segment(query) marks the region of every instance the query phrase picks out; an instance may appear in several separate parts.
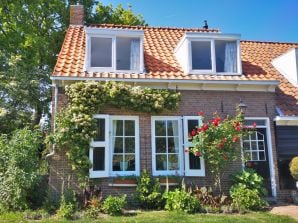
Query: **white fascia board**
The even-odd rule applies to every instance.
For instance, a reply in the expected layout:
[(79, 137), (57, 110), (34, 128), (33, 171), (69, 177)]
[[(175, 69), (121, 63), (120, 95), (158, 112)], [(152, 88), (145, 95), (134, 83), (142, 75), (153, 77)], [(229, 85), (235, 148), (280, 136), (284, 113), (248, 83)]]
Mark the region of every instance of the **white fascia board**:
[(274, 120), (275, 121), (277, 126), (297, 126), (298, 124), (298, 116), (276, 116)]
[(213, 90), (228, 91), (239, 91), (270, 92), (274, 92), (276, 87), (280, 83), (277, 81), (255, 81), (223, 80), (174, 80), (152, 79), (142, 79), (108, 78), (76, 77), (50, 77), (54, 81), (61, 81), (63, 86), (67, 81), (116, 81), (130, 83), (134, 85), (138, 85), (144, 87), (149, 87), (159, 89), (169, 89), (190, 90), (208, 90), (215, 91)]
[(142, 30), (119, 29), (115, 28), (105, 28), (89, 27), (85, 27), (85, 33), (88, 35), (111, 35), (116, 36), (135, 37), (139, 37), (144, 36), (144, 31)]
[(130, 82), (134, 82), (139, 83), (146, 82), (150, 83), (151, 82), (160, 83), (158, 82), (165, 83), (187, 83), (218, 84), (228, 84), (249, 85), (275, 85), (275, 86), (279, 85), (279, 81), (274, 80), (262, 81), (237, 80), (185, 80), (165, 79), (153, 79), (125, 78), (107, 78), (87, 77), (60, 77), (53, 76), (49, 79), (54, 80), (65, 80), (65, 81), (69, 80), (84, 81), (88, 80), (99, 81), (111, 81)]
[(242, 37), (241, 36), (240, 34), (233, 34), (215, 33), (200, 33), (190, 32), (186, 32), (184, 36), (186, 37), (184, 38), (199, 39), (212, 39), (229, 40), (238, 40)]

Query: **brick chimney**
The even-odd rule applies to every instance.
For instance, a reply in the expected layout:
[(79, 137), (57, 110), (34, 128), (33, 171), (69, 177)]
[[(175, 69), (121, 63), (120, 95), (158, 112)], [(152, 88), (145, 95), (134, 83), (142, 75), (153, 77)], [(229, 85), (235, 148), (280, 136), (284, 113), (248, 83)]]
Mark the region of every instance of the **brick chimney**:
[(84, 25), (84, 6), (82, 5), (76, 4), (78, 5), (71, 5), (70, 8), (70, 25)]

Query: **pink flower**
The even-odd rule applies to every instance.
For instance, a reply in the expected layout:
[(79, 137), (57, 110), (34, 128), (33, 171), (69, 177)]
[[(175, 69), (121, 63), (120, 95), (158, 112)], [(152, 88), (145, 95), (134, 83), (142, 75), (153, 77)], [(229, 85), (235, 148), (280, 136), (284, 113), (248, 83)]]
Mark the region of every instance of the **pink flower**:
[(240, 131), (241, 130), (240, 126), (236, 126), (235, 129), (236, 131)]
[(204, 114), (203, 110), (202, 112), (201, 110), (199, 113), (198, 111), (198, 116), (203, 116)]
[(253, 122), (252, 124), (253, 128), (256, 128), (256, 122)]
[(201, 156), (201, 152), (199, 151), (198, 150), (195, 154), (195, 156), (200, 157)]
[(233, 136), (233, 139), (232, 140), (234, 143), (238, 141), (239, 137), (238, 139), (238, 136)]

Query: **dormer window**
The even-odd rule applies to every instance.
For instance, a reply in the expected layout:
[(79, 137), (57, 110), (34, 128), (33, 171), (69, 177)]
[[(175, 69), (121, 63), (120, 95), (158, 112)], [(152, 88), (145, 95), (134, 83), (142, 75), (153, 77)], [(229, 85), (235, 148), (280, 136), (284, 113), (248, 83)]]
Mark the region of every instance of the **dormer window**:
[(175, 54), (182, 67), (183, 67), (186, 73), (195, 74), (213, 74), (234, 75), (241, 74), (240, 46), (240, 35), (226, 35), (219, 33), (215, 34), (197, 33), (186, 33), (185, 35), (179, 43), (175, 50)]
[(127, 30), (108, 29), (90, 28), (86, 28), (87, 42), (86, 41), (87, 47), (85, 66), (85, 69), (88, 71), (99, 72), (97, 71), (110, 72), (143, 72), (143, 31)]

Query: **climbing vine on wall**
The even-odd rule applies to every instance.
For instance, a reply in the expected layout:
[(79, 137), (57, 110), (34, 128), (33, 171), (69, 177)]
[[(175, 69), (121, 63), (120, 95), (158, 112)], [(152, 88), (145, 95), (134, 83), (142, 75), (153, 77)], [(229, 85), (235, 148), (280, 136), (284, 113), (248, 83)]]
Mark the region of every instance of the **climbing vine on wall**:
[(87, 183), (88, 175), (88, 171), (91, 166), (88, 155), (90, 141), (95, 134), (95, 123), (92, 116), (99, 113), (104, 106), (108, 105), (120, 108), (128, 109), (134, 111), (150, 113), (159, 113), (165, 110), (175, 110), (178, 106), (181, 93), (169, 90), (160, 90), (148, 88), (133, 87), (125, 83), (113, 82), (97, 82), (89, 81), (87, 82), (78, 82), (66, 87), (65, 91), (69, 101), (68, 106), (58, 113), (55, 120), (56, 124), (56, 131), (49, 136), (48, 141), (53, 144), (55, 144), (61, 149), (66, 149), (66, 154), (70, 162), (72, 168), (77, 174), (80, 183)]

